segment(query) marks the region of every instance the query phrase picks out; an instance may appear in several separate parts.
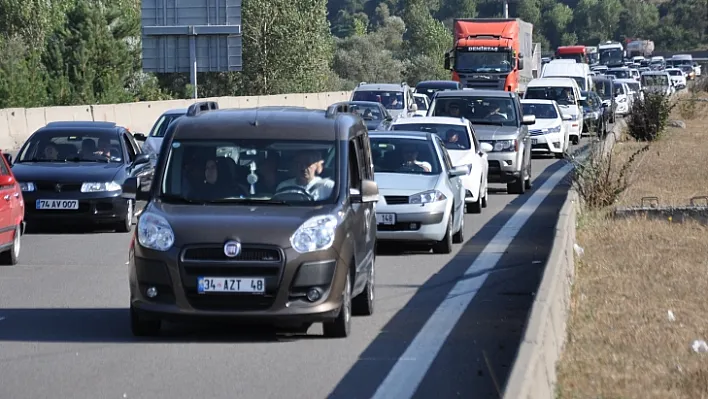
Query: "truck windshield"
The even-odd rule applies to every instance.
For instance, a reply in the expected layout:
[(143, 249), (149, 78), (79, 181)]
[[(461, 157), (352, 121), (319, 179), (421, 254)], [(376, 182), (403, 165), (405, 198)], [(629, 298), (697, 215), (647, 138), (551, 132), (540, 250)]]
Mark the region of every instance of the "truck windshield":
[(599, 62), (599, 54), (597, 53), (589, 53), (588, 56), (589, 63), (592, 64)]
[(600, 63), (604, 65), (615, 64), (621, 64), (623, 61), (623, 50), (616, 48), (614, 49), (601, 50), (600, 55)]
[(473, 124), (511, 126), (518, 126), (518, 116), (513, 101), (510, 97), (487, 97), (468, 95), (470, 96), (447, 96), (437, 98), (431, 108), (432, 116), (444, 116), (457, 118), (464, 117), (471, 121)]
[(481, 51), (477, 52), (464, 51), (463, 49), (458, 49), (455, 58), (455, 70), (462, 72), (510, 72), (513, 68), (513, 59), (510, 52), (506, 51), (492, 52)]

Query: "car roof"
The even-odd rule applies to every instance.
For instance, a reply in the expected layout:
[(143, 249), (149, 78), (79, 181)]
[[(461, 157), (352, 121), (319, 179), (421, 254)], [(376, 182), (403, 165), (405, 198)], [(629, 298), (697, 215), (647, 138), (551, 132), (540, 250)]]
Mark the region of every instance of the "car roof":
[(40, 131), (65, 130), (71, 130), (77, 132), (84, 132), (82, 133), (100, 131), (106, 133), (118, 133), (123, 128), (119, 126), (114, 122), (92, 121), (54, 121), (56, 122), (51, 122), (37, 130)]
[(667, 73), (665, 70), (661, 71), (653, 71), (649, 70), (651, 71), (646, 71), (642, 72), (642, 75), (661, 75), (663, 76), (667, 74)]
[(312, 140), (347, 140), (356, 133), (356, 129), (351, 129), (352, 125), (360, 124), (365, 131), (362, 118), (349, 113), (335, 112), (331, 109), (325, 110), (308, 109), (303, 107), (285, 106), (262, 107), (238, 109), (220, 109), (203, 112), (193, 116), (188, 115), (175, 121), (168, 129), (173, 129), (173, 139), (231, 139), (235, 137), (254, 139), (291, 139), (307, 141)]
[(678, 71), (676, 70), (680, 71), (682, 69), (675, 67), (671, 67), (673, 68), (666, 68), (665, 71)]
[(443, 116), (420, 116), (422, 117), (409, 118), (405, 118), (399, 119), (392, 123), (392, 125), (403, 125), (407, 124), (428, 123), (435, 123), (452, 125), (459, 126), (467, 126), (469, 122), (466, 118), (459, 118)]
[(421, 93), (413, 93), (414, 96), (418, 97), (422, 97), (426, 98), (429, 97), (425, 94)]
[(456, 81), (450, 80), (428, 80), (426, 81), (422, 81), (417, 84), (416, 83), (416, 87), (437, 86), (442, 86), (459, 87), (460, 83)]
[(571, 78), (557, 77), (539, 78), (531, 80), (528, 84), (528, 87), (558, 87), (556, 86), (564, 87), (570, 85), (577, 84), (575, 80)]
[(353, 105), (370, 106), (379, 106), (383, 107), (382, 103), (371, 101), (343, 101), (336, 104), (342, 105), (347, 104)]
[(360, 83), (360, 85), (355, 88), (354, 91), (405, 91), (405, 87), (401, 84), (387, 83)]
[(182, 115), (187, 113), (187, 108), (176, 108), (174, 109), (170, 109), (164, 112), (163, 115), (176, 115), (174, 114)]
[(554, 101), (556, 100), (538, 99), (521, 99), (521, 103), (524, 104), (547, 104), (551, 105), (556, 102)]
[(437, 136), (433, 133), (429, 132), (417, 131), (413, 130), (409, 131), (395, 130), (397, 131), (389, 130), (385, 131), (369, 131), (369, 138), (397, 138), (410, 139), (422, 141), (434, 141), (433, 136)]
[(608, 71), (614, 71), (629, 70), (630, 68), (626, 66), (622, 66), (624, 67), (617, 67), (609, 68)]
[(458, 97), (462, 96), (477, 97), (487, 97), (508, 98), (512, 97), (512, 92), (505, 91), (499, 90), (477, 89), (473, 90), (466, 90), (450, 90), (440, 91), (436, 93), (436, 98), (445, 97)]
[(638, 84), (641, 82), (639, 82), (634, 79), (626, 78), (622, 78), (624, 79), (618, 79), (614, 80), (617, 82), (626, 83), (634, 83)]

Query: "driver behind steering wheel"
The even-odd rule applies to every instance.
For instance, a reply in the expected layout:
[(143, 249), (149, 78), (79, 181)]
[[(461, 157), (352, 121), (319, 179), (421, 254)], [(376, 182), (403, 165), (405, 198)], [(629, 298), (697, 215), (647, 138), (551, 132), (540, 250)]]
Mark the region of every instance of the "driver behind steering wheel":
[(504, 119), (508, 119), (506, 114), (501, 112), (502, 106), (503, 108), (503, 104), (493, 100), (489, 102), (489, 108), (488, 108), (491, 112), (485, 117), (488, 118), (496, 116), (500, 116), (504, 118)]
[(323, 157), (316, 151), (304, 150), (296, 153), (293, 163), (293, 167), (296, 177), (284, 181), (279, 184), (276, 189), (276, 193), (289, 187), (298, 187), (308, 192), (312, 197), (314, 201), (322, 200), (328, 198), (331, 194), (335, 184), (333, 180), (328, 178), (324, 179), (317, 175), (322, 172)]
[(402, 148), (402, 153), (404, 162), (402, 166), (416, 165), (423, 169), (427, 172), (431, 172), (432, 170), (430, 163), (423, 161), (417, 160), (418, 152), (417, 148), (412, 145), (407, 145)]

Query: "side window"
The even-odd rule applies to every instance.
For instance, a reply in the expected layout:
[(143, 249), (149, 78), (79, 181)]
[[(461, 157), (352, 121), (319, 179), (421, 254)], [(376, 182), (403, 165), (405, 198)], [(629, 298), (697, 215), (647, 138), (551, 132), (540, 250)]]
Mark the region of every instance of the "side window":
[(126, 135), (134, 150), (135, 154), (140, 154), (142, 153), (142, 149), (141, 148), (135, 140), (133, 136), (133, 135), (128, 132), (127, 131)]
[(7, 164), (7, 160), (5, 159), (3, 159), (0, 163), (0, 175), (4, 175), (3, 176), (11, 174), (9, 172), (9, 170)]
[(439, 148), (442, 154), (445, 165), (447, 170), (451, 170), (453, 167), (453, 165), (448, 153), (447, 149), (445, 148), (444, 144), (440, 138), (436, 137), (436, 141), (438, 142)]
[(348, 179), (349, 185), (348, 183), (349, 188), (361, 189), (361, 180), (362, 180), (360, 164), (358, 157), (358, 151), (356, 143), (357, 139), (351, 139), (348, 143), (348, 162), (349, 174)]
[(370, 141), (369, 140), (368, 135), (364, 134), (357, 137), (357, 145), (359, 156), (359, 160), (360, 174), (363, 179), (373, 180), (373, 159), (371, 153)]
[(122, 135), (124, 143), (126, 147), (129, 156), (129, 160), (131, 163), (135, 160), (136, 156), (135, 150), (132, 145), (129, 138), (128, 138), (126, 133), (123, 133)]

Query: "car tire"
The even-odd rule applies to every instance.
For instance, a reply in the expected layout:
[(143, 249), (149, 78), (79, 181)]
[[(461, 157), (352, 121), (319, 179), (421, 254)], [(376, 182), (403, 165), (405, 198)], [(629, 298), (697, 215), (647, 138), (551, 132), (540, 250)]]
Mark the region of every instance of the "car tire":
[(440, 254), (448, 254), (452, 252), (453, 243), (452, 240), (453, 232), (452, 234), (454, 214), (451, 212), (448, 220), (447, 227), (445, 234), (442, 240), (434, 244), (432, 249), (433, 253)]
[(515, 194), (519, 195), (524, 194), (525, 190), (525, 182), (523, 178), (520, 178), (516, 179), (512, 182), (507, 183), (507, 193), (510, 194)]
[(559, 152), (561, 153), (554, 153), (555, 158), (559, 159), (563, 159), (565, 156), (563, 152)]
[(21, 225), (17, 225), (15, 229), (12, 244), (10, 248), (4, 252), (0, 253), (0, 264), (5, 265), (16, 265), (19, 259), (21, 247), (21, 242), (22, 230)]
[(373, 255), (369, 272), (367, 283), (363, 291), (352, 300), (352, 314), (360, 316), (371, 316), (374, 312), (375, 290), (375, 258)]
[(132, 222), (134, 210), (133, 203), (131, 200), (127, 200), (127, 209), (126, 214), (123, 220), (118, 224), (117, 231), (123, 233), (130, 232), (132, 227)]
[(139, 337), (151, 337), (158, 336), (160, 333), (162, 321), (158, 319), (147, 319), (140, 316), (138, 310), (137, 312), (131, 304), (130, 310), (131, 322), (131, 331), (134, 336)]
[(330, 338), (345, 338), (349, 336), (351, 329), (351, 315), (352, 305), (351, 294), (352, 290), (350, 272), (351, 271), (347, 270), (342, 302), (339, 313), (334, 320), (323, 323), (323, 336)]
[(482, 199), (481, 188), (480, 191), (478, 195), (478, 199), (474, 202), (465, 204), (466, 210), (467, 213), (471, 213), (478, 214), (482, 212)]
[(464, 214), (463, 214), (460, 225), (460, 228), (458, 232), (453, 235), (453, 240), (452, 238), (453, 243), (458, 244), (459, 244), (463, 243), (465, 238), (464, 235), (464, 226), (465, 228)]
[(488, 206), (488, 188), (486, 184), (485, 186), (484, 196), (482, 199), (482, 207), (485, 208)]
[(524, 187), (526, 190), (530, 190), (532, 187), (532, 164), (533, 163), (529, 162), (527, 173), (528, 173), (527, 179), (524, 182)]

